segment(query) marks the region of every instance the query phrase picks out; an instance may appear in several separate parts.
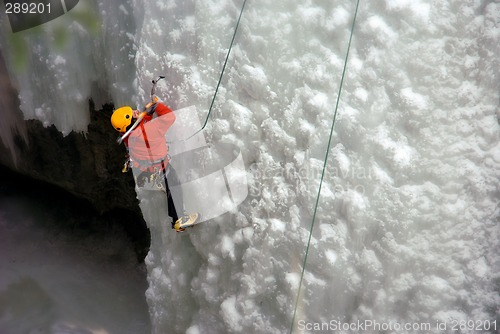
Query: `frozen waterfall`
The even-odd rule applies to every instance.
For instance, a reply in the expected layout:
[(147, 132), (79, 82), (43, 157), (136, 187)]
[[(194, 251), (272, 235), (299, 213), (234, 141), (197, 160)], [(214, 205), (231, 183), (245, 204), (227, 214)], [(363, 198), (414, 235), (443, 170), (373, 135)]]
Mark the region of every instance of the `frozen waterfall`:
[[(500, 327), (499, 304), (500, 247), (499, 238), (500, 159), (499, 104), (500, 78), (500, 3), (492, 1), (361, 0), (316, 218), (298, 306), (295, 302), (350, 33), (356, 1), (320, 0), (293, 1), (248, 0), (205, 133), (210, 144), (229, 143), (240, 148), (247, 172), (249, 195), (238, 208), (177, 235), (170, 227), (164, 193), (143, 194), (138, 190), (141, 208), (153, 236), (147, 259), (149, 287), (146, 294), (154, 333), (288, 333), (296, 306), (295, 333), (322, 332), (354, 333), (352, 325), (372, 323), (367, 332), (383, 332), (372, 325), (387, 326), (385, 333), (412, 333), (418, 325), (428, 333), (440, 333), (456, 324)], [(18, 87), (23, 116), (56, 125), (61, 132), (85, 131), (89, 117), (87, 99), (134, 105), (147, 101), (151, 79), (160, 74), (166, 76), (156, 93), (174, 109), (196, 105), (199, 119), (206, 118), (243, 0), (201, 1), (111, 1), (83, 1), (68, 14), (37, 29), (12, 36), (4, 19), (0, 43)], [(26, 52), (25, 59), (20, 59), (18, 52)]]

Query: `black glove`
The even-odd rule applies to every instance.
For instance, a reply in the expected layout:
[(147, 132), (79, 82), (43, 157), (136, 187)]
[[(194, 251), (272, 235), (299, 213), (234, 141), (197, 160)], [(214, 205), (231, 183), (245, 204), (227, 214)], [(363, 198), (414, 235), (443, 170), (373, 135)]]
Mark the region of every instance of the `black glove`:
[(146, 111), (147, 115), (151, 116), (155, 111), (156, 107), (156, 103), (154, 103), (149, 107), (148, 107)]

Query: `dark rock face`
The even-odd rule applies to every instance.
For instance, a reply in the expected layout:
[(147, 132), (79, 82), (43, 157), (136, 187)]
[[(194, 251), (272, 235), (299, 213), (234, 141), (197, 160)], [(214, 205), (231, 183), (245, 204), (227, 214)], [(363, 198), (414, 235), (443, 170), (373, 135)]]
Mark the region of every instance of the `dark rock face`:
[[(6, 186), (34, 196), (43, 196), (46, 201), (54, 200), (53, 204), (66, 212), (65, 218), (72, 215), (66, 211), (75, 206), (87, 208), (85, 216), (77, 211), (73, 212), (85, 221), (95, 208), (95, 215), (107, 222), (106, 226), (112, 229), (118, 226), (124, 230), (134, 245), (138, 261), (143, 260), (149, 248), (150, 235), (139, 208), (131, 172), (125, 174), (121, 172), (126, 149), (116, 143), (117, 135), (108, 122), (113, 109), (111, 104), (96, 112), (90, 102), (91, 122), (86, 135), (72, 132), (65, 137), (53, 126), (46, 128), (38, 121), (30, 120), (24, 122), (26, 132), (22, 135), (18, 132), (14, 137), (17, 160), (16, 164), (11, 153), (0, 140), (0, 186)], [(80, 224), (79, 230), (97, 231), (88, 220), (88, 225)], [(67, 196), (62, 199), (64, 192)]]
[[(125, 158), (126, 148), (117, 144), (118, 133), (111, 127), (110, 118), (114, 107), (110, 104), (104, 105), (101, 110), (96, 110), (93, 102), (89, 100), (90, 123), (86, 134), (73, 132), (64, 137), (54, 126), (45, 128), (39, 120), (23, 120), (22, 114), (19, 108), (18, 94), (8, 75), (5, 64), (0, 51), (0, 130), (4, 131), (0, 141), (0, 190), (10, 189), (32, 195), (44, 196), (46, 200), (55, 200), (54, 206), (68, 206), (72, 203), (87, 208), (86, 212), (95, 210), (95, 216), (100, 216), (111, 225), (119, 225), (124, 229), (135, 245), (139, 260), (143, 260), (149, 245), (149, 232), (141, 214), (136, 195), (134, 182), (131, 171), (125, 174), (121, 172)], [(65, 194), (69, 202), (61, 200), (60, 190)], [(11, 129), (13, 136), (7, 136)]]
[(91, 119), (87, 134), (73, 132), (65, 137), (53, 126), (46, 128), (38, 121), (34, 120), (25, 121), (27, 141), (18, 133), (14, 139), (17, 158), (17, 165), (15, 165), (12, 156), (5, 147), (0, 147), (0, 163), (20, 173), (31, 177), (60, 187), (79, 197), (89, 200), (101, 213), (117, 208), (139, 211), (131, 173), (123, 174), (121, 170), (125, 157), (125, 148), (116, 143), (117, 134), (110, 125), (109, 119), (113, 109), (112, 105), (106, 105), (99, 111), (94, 110), (93, 102), (89, 104)]
[[(86, 134), (73, 132), (64, 137), (54, 126), (45, 128), (40, 121), (34, 120), (24, 121), (19, 106), (18, 93), (10, 79), (4, 59), (0, 50), (0, 100), (2, 140), (0, 140), (0, 164), (27, 176), (58, 186), (79, 197), (89, 200), (101, 213), (117, 208), (124, 208), (139, 212), (132, 174), (121, 174), (121, 168), (124, 161), (125, 148), (116, 143), (117, 133), (110, 124), (110, 119), (113, 109), (112, 104), (104, 105), (101, 110), (96, 110), (93, 102), (89, 100), (90, 123)], [(13, 138), (7, 134), (12, 131), (14, 133)]]
[[(113, 209), (100, 214), (89, 200), (76, 197), (62, 188), (43, 181), (38, 181), (32, 178), (20, 174), (0, 165), (0, 202), (5, 198), (18, 198), (29, 199), (28, 203), (37, 203), (37, 207), (31, 204), (31, 209), (37, 212), (36, 217), (48, 217), (37, 222), (41, 228), (46, 228), (53, 233), (63, 233), (77, 242), (80, 238), (84, 239), (94, 235), (98, 239), (104, 235), (111, 235), (121, 239), (124, 235), (130, 241), (130, 245), (136, 253), (138, 262), (142, 262), (147, 254), (150, 242), (150, 234), (141, 214), (131, 210)], [(47, 213), (40, 215), (42, 211)]]

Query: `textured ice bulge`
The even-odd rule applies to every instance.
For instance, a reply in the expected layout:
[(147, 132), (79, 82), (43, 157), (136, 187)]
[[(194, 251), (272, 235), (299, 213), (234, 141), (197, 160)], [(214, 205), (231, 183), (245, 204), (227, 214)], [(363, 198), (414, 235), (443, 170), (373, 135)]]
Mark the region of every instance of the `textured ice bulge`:
[[(500, 4), (493, 2), (447, 1), (361, 0), (311, 242), (294, 326), (298, 330), (307, 323), (353, 322), (371, 320), (386, 324), (427, 323), (434, 325), (425, 332), (440, 333), (435, 324), (452, 320), (498, 320), (499, 234), (500, 140), (499, 136), (500, 46), (499, 40)], [(149, 288), (146, 293), (155, 333), (284, 333), (290, 329), (312, 217), (355, 9), (355, 1), (289, 1), (255, 0), (247, 3), (206, 131), (209, 144), (229, 143), (241, 148), (249, 182), (249, 197), (235, 210), (202, 224), (180, 235), (171, 230), (164, 195), (138, 193), (141, 207), (152, 234), (151, 249), (147, 257)], [(29, 68), (37, 73), (17, 74), (24, 116), (55, 124), (61, 131), (84, 130), (88, 117), (84, 107), (97, 84), (117, 103), (147, 102), (151, 78), (166, 75), (157, 92), (174, 110), (195, 104), (201, 120), (205, 120), (243, 1), (129, 1), (120, 6), (99, 0), (94, 8), (104, 25), (94, 36), (74, 22), (68, 26), (71, 37), (60, 52), (49, 46), (48, 35), (33, 42)]]

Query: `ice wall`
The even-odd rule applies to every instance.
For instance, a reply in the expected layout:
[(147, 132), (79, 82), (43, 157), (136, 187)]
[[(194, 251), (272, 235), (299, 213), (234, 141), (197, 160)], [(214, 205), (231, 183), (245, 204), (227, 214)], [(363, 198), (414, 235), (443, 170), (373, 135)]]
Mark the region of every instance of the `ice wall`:
[[(433, 324), (428, 332), (439, 333), (436, 324), (455, 320), (495, 318), (494, 310), (499, 301), (492, 277), (498, 277), (499, 261), (494, 249), (498, 249), (498, 99), (497, 40), (498, 4), (457, 2), (452, 5), (422, 1), (362, 1), (331, 151), (297, 313), (295, 331), (306, 332), (305, 324), (372, 320), (385, 324)], [(299, 4), (270, 1), (250, 1), (247, 6), (221, 94), (217, 98), (215, 115), (206, 127), (213, 143), (231, 142), (241, 146), (248, 166), (251, 194), (238, 211), (201, 225), (181, 236), (172, 233), (168, 222), (151, 223), (153, 246), (147, 260), (150, 269), (148, 298), (154, 314), (157, 333), (173, 328), (174, 332), (201, 333), (284, 333), (290, 326), (311, 218), (336, 99), (355, 3), (310, 1)], [(194, 25), (177, 24), (175, 33), (162, 36), (166, 45), (195, 40), (196, 48), (181, 56), (168, 54), (167, 70), (180, 76), (180, 82), (205, 82), (199, 91), (188, 85), (179, 86), (171, 96), (191, 96), (197, 102), (210, 91), (208, 81), (199, 79), (217, 70), (202, 72), (185, 59), (199, 59), (202, 64), (215, 39), (220, 41), (219, 49), (226, 50), (223, 38), (204, 35), (198, 28), (195, 9)], [(231, 24), (212, 14), (214, 31), (228, 31)], [(212, 10), (227, 6), (226, 2), (216, 2)], [(142, 200), (143, 209), (150, 210), (149, 201)]]
[[(498, 117), (499, 63), (498, 23), (500, 19), (500, 6), (495, 2), (361, 1), (340, 106), (298, 307), (295, 330), (303, 333), (302, 324), (373, 320), (382, 323), (439, 323), (453, 319), (493, 320), (499, 300), (495, 279), (499, 278), (498, 208), (500, 157)], [(138, 192), (142, 211), (152, 233), (151, 250), (147, 257), (149, 287), (147, 297), (155, 333), (281, 333), (289, 330), (331, 123), (335, 106), (356, 2), (311, 0), (300, 2), (259, 0), (248, 1), (206, 132), (210, 144), (227, 142), (240, 146), (247, 167), (250, 195), (239, 209), (178, 235), (171, 229), (163, 194)], [(24, 115), (55, 123), (61, 131), (83, 130), (88, 116), (83, 112), (86, 97), (98, 86), (118, 104), (147, 101), (151, 79), (162, 73), (167, 77), (158, 87), (158, 93), (173, 109), (195, 105), (204, 121), (219, 77), (242, 1), (136, 1), (116, 5), (102, 1), (90, 4), (103, 25), (94, 36), (76, 22), (69, 25), (72, 38), (62, 45), (62, 51), (48, 49), (54, 35), (42, 30), (42, 37), (33, 41), (33, 54), (26, 67), (36, 73), (31, 81), (28, 74), (17, 73)], [(439, 333), (435, 327), (426, 332)]]
[(78, 6), (63, 16), (41, 26), (14, 34), (10, 30), (6, 16), (2, 16), (0, 44), (8, 65), (10, 74), (19, 92), (20, 107), (25, 119), (38, 119), (46, 126), (53, 124), (64, 134), (74, 131), (85, 132), (89, 121), (89, 99), (93, 100), (98, 108), (104, 103), (112, 101), (118, 104), (129, 104), (137, 94), (135, 86), (135, 20), (129, 19), (132, 15), (130, 2), (125, 1), (117, 7), (108, 1), (91, 1), (80, 1)]
[(201, 111), (200, 118), (206, 114), (218, 80), (231, 38), (241, 4), (237, 1), (171, 1), (165, 2), (153, 1), (145, 3), (138, 0), (135, 3), (137, 21), (142, 23), (137, 30), (137, 37), (140, 47), (136, 55), (137, 78), (143, 96), (148, 99), (151, 79), (161, 73), (167, 78), (158, 85), (157, 92), (174, 110), (193, 105)]
[(0, 54), (0, 108), (2, 117), (2, 121), (0, 124), (0, 138), (4, 146), (10, 151), (14, 164), (17, 164), (17, 152), (15, 152), (15, 146), (13, 134), (19, 134), (21, 138), (25, 139), (26, 135), (22, 114), (18, 112), (18, 104), (17, 93), (12, 85), (12, 83), (2, 54)]
[[(336, 277), (336, 285), (345, 284), (349, 290), (336, 295), (356, 299), (351, 308), (343, 308), (353, 319), (375, 319), (381, 322), (449, 322), (451, 318), (462, 320), (496, 318), (491, 311), (498, 299), (492, 277), (498, 275), (499, 263), (496, 255), (498, 230), (499, 81), (498, 60), (494, 55), (498, 50), (498, 25), (500, 14), (498, 4), (484, 2), (473, 5), (462, 1), (454, 4), (423, 2), (361, 2), (360, 15), (337, 128), (337, 144), (329, 165), (349, 174), (338, 173), (330, 186), (348, 189), (357, 184), (362, 186), (363, 193), (348, 191), (337, 193), (330, 204), (338, 209), (330, 219), (338, 222), (333, 226), (322, 225), (318, 237), (324, 238), (329, 235), (334, 244), (329, 251), (336, 253), (336, 265), (349, 274)], [(335, 304), (335, 314), (340, 307)]]

